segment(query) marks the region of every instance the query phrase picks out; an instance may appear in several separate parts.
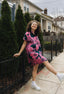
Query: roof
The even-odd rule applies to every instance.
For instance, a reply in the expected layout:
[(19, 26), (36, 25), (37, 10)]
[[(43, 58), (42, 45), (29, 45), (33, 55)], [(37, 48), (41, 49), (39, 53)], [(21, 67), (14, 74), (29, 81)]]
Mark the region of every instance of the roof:
[(45, 20), (49, 20), (49, 21), (53, 22), (53, 17), (52, 17), (46, 14), (42, 13), (41, 12), (41, 16), (45, 18)]
[(41, 14), (43, 15), (52, 19), (54, 18), (46, 14), (42, 13)]
[[(53, 22), (53, 18), (52, 17), (47, 15), (45, 17), (45, 14), (41, 13), (42, 14), (38, 14), (42, 17), (42, 19), (51, 21), (52, 22)], [(33, 13), (33, 15), (38, 13), (34, 12), (31, 12), (30, 14), (32, 15)]]
[(64, 21), (64, 17), (62, 16), (59, 16), (53, 20), (57, 21)]
[(40, 10), (43, 11), (43, 9), (42, 9), (30, 1), (28, 0), (24, 0), (26, 1), (34, 6)]

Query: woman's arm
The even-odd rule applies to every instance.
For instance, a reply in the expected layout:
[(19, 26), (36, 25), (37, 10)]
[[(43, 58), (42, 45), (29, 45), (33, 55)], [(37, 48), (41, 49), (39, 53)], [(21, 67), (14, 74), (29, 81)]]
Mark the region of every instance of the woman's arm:
[(25, 39), (21, 47), (19, 52), (13, 55), (13, 57), (17, 57), (20, 56), (20, 55), (26, 46), (27, 42), (26, 43)]
[(25, 41), (24, 41), (20, 49), (19, 54), (21, 54), (26, 46), (27, 42)]

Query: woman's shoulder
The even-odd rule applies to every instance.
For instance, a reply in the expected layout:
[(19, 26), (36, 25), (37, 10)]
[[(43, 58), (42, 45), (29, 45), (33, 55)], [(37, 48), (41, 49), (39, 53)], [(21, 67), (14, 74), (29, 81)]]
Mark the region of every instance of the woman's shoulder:
[(26, 35), (31, 33), (27, 31), (28, 32), (25, 32)]

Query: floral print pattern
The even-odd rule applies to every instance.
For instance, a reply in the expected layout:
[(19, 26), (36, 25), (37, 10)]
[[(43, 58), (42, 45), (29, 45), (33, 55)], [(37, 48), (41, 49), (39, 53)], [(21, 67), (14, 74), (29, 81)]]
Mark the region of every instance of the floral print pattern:
[(31, 65), (40, 64), (44, 62), (44, 61), (48, 61), (47, 60), (43, 55), (42, 57), (42, 51), (40, 42), (38, 36), (37, 36), (34, 34), (33, 34), (32, 30), (31, 32), (26, 32), (24, 35), (23, 40), (27, 41), (26, 50), (28, 59), (28, 63), (31, 63)]

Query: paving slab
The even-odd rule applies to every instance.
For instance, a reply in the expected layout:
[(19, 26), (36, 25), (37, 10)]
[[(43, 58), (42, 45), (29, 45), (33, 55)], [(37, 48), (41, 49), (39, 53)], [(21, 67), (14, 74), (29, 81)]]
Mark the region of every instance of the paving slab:
[[(29, 84), (29, 86), (27, 85), (20, 89), (18, 93), (19, 94), (52, 94), (53, 91), (53, 94), (55, 94), (55, 93), (57, 90), (59, 86), (59, 84), (46, 81), (40, 80), (38, 81), (37, 79), (36, 82), (38, 85), (39, 87), (40, 85), (41, 91), (37, 91), (37, 90), (31, 88)], [(17, 93), (16, 92), (16, 94), (17, 94)]]
[(48, 81), (54, 83), (58, 83), (59, 85), (60, 82), (57, 77), (57, 76), (52, 73), (45, 68), (44, 70), (46, 71), (44, 71), (42, 70), (40, 74), (38, 74), (37, 78), (38, 80), (41, 79), (45, 81)]
[(62, 83), (58, 89), (56, 93), (57, 94), (64, 94), (64, 83)]
[[(58, 80), (57, 76), (52, 73), (45, 67), (46, 68), (44, 68), (37, 74), (36, 81), (37, 85), (41, 88), (41, 91), (37, 91), (37, 90), (31, 88), (32, 76), (31, 78), (27, 83), (16, 92), (13, 94), (64, 94), (64, 80), (62, 83)], [(58, 55), (58, 56), (54, 58), (50, 64), (59, 72), (64, 72), (64, 52)]]
[(60, 54), (56, 57), (55, 57), (51, 63), (52, 65), (52, 63), (57, 64), (64, 64), (64, 52)]

